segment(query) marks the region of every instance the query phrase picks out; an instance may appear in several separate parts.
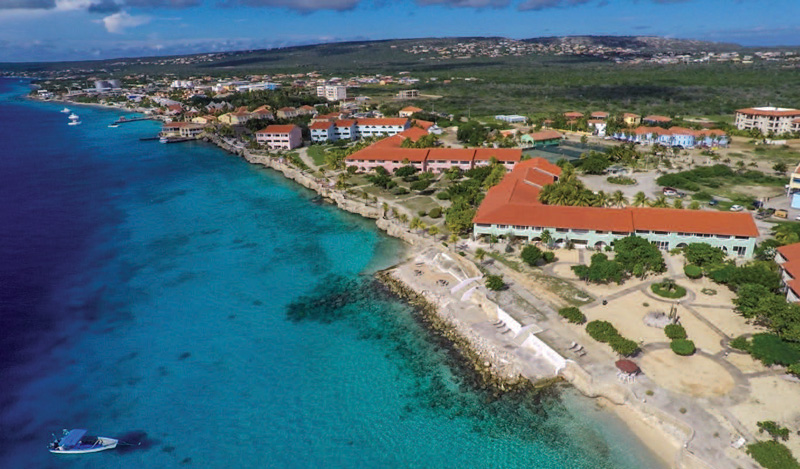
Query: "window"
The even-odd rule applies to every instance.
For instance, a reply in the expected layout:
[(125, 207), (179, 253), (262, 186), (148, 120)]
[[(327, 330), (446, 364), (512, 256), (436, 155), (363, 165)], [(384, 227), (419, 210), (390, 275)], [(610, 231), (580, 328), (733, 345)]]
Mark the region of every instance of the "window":
[(742, 246), (735, 246), (733, 249), (735, 253), (739, 256), (744, 256), (746, 253), (746, 247)]

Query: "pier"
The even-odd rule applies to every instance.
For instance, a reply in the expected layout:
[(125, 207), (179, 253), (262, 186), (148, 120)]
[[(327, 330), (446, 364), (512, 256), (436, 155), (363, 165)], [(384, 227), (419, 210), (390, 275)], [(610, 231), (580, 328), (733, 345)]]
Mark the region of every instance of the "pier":
[(156, 120), (156, 118), (155, 117), (145, 116), (147, 117), (125, 118), (123, 117), (119, 119), (112, 123), (112, 125), (117, 125), (125, 123), (141, 121), (150, 120)]

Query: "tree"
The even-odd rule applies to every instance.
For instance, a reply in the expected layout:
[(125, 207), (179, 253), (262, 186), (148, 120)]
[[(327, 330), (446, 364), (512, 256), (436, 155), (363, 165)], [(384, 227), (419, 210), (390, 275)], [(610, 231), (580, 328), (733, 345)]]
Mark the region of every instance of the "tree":
[(668, 207), (668, 203), (666, 197), (667, 196), (661, 195), (656, 198), (650, 205), (651, 207), (658, 208), (666, 208)]
[(596, 207), (605, 207), (609, 205), (610, 203), (610, 197), (603, 191), (598, 191), (595, 195), (594, 202)]
[(627, 205), (628, 201), (624, 194), (621, 190), (617, 190), (611, 195), (610, 202), (613, 205), (619, 208), (621, 208)]
[(691, 210), (699, 210), (700, 208), (700, 203), (697, 201), (695, 200), (691, 202), (688, 207)]
[(609, 260), (607, 255), (603, 253), (596, 253), (591, 256), (590, 266), (582, 265), (573, 266), (572, 269), (579, 278), (588, 282), (599, 283), (607, 283), (612, 281), (617, 283), (621, 283), (626, 272), (620, 263), (613, 260)]
[(596, 175), (603, 174), (607, 168), (612, 164), (607, 157), (600, 153), (592, 151), (585, 157), (581, 159), (580, 168), (584, 173)]
[(494, 246), (499, 240), (497, 236), (493, 234), (489, 235), (489, 242), (490, 248)]
[(440, 230), (438, 226), (433, 225), (428, 229), (428, 233), (433, 237), (435, 238), (437, 234), (441, 233), (440, 232)]
[(626, 271), (636, 276), (643, 276), (650, 271), (658, 273), (665, 272), (666, 268), (663, 257), (658, 248), (643, 238), (633, 235), (620, 239), (614, 242), (615, 261), (619, 262)]
[(484, 188), (488, 189), (498, 184), (502, 180), (506, 173), (506, 169), (505, 166), (499, 163), (494, 164), (490, 173), (484, 180), (483, 185)]
[(773, 421), (758, 421), (757, 425), (759, 429), (759, 433), (767, 432), (774, 440), (782, 439), (784, 441), (788, 440), (790, 432), (788, 428), (782, 426)]
[(476, 213), (476, 209), (463, 200), (460, 199), (456, 201), (447, 209), (445, 217), (445, 224), (450, 232), (457, 234), (463, 233), (469, 230), (472, 226), (472, 221)]
[(475, 252), (475, 257), (479, 262), (483, 262), (484, 259), (486, 255), (487, 254), (485, 250), (481, 248), (477, 248)]
[(773, 166), (772, 168), (775, 172), (783, 174), (788, 170), (788, 168), (786, 164), (782, 162), (779, 162), (774, 165)]
[(523, 261), (527, 264), (531, 266), (536, 266), (538, 260), (542, 258), (543, 253), (539, 248), (533, 245), (527, 245), (522, 249), (521, 253), (521, 257)]
[(688, 262), (703, 267), (721, 263), (726, 257), (726, 253), (721, 249), (717, 247), (714, 247), (707, 243), (691, 243), (682, 249)]
[(490, 275), (492, 274), (486, 276), (485, 280), (485, 284), (487, 288), (493, 291), (497, 291), (501, 290), (505, 287), (505, 283), (502, 276), (498, 275)]
[(389, 210), (389, 206), (388, 203), (384, 202), (383, 201), (382, 206), (383, 218), (386, 218), (386, 215)]
[(638, 207), (645, 206), (649, 204), (649, 200), (647, 197), (644, 192), (640, 191), (634, 195), (634, 198), (632, 204), (634, 207)]
[(678, 209), (683, 209), (683, 205), (682, 200), (678, 199), (676, 199), (673, 204), (673, 208)]
[(548, 229), (544, 229), (546, 230), (543, 230), (540, 237), (541, 241), (545, 246), (549, 248), (553, 240), (553, 238), (551, 233)]

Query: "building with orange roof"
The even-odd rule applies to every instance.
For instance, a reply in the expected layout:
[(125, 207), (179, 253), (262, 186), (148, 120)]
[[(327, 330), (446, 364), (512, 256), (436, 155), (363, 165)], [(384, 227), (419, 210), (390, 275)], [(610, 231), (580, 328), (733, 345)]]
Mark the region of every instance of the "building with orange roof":
[(607, 112), (603, 111), (596, 111), (591, 113), (591, 118), (596, 119), (606, 119), (611, 115)]
[(781, 281), (786, 294), (787, 301), (794, 302), (800, 302), (800, 242), (778, 247), (775, 260), (781, 269)]
[(309, 124), (309, 128), (311, 141), (317, 143), (332, 141), (336, 140), (335, 129), (334, 123), (330, 121), (320, 121)]
[(777, 135), (792, 132), (800, 131), (800, 121), (795, 127), (795, 120), (800, 119), (800, 110), (790, 108), (768, 107), (756, 107), (736, 110), (734, 124), (739, 130), (747, 130), (754, 129), (759, 130), (762, 134), (767, 135), (771, 133)]
[(411, 122), (406, 118), (364, 118), (357, 121), (357, 132), (359, 138), (378, 136), (390, 136), (395, 135), (409, 128)]
[(404, 138), (409, 138), (412, 142), (416, 142), (421, 138), (428, 135), (427, 131), (421, 128), (417, 127), (411, 127), (398, 134), (396, 134)]
[(492, 159), (495, 159), (502, 164), (509, 170), (513, 169), (515, 165), (521, 161), (522, 155), (522, 149), (518, 148), (476, 148), (475, 153), (473, 167), (483, 166), (491, 163)]
[(256, 132), (256, 141), (260, 144), (266, 145), (271, 149), (280, 149), (289, 150), (302, 146), (302, 133), (301, 128), (293, 124), (288, 125), (270, 125), (263, 129)]
[(334, 122), (335, 128), (335, 135), (336, 139), (341, 139), (348, 140), (352, 141), (358, 138), (357, 126), (356, 125), (356, 120), (348, 119), (339, 119)]
[(399, 111), (399, 117), (404, 118), (411, 118), (412, 115), (416, 113), (424, 111), (423, 110), (423, 109), (413, 106), (407, 106)]
[(566, 112), (562, 115), (569, 120), (576, 120), (584, 117), (584, 114), (580, 112), (573, 111), (569, 112)]
[(542, 130), (544, 131), (534, 132), (529, 134), (525, 134), (520, 137), (520, 142), (523, 147), (540, 147), (558, 145), (560, 144), (563, 138), (562, 134), (553, 130)]
[(667, 116), (655, 115), (649, 115), (642, 118), (642, 122), (647, 122), (653, 124), (665, 124), (669, 123), (673, 120)]
[(622, 117), (624, 122), (626, 126), (630, 127), (637, 126), (641, 123), (641, 116), (637, 114), (633, 113), (623, 113)]
[(595, 118), (587, 120), (587, 126), (592, 129), (592, 134), (602, 137), (606, 136), (607, 121), (603, 119), (598, 119)]
[(558, 246), (571, 241), (575, 246), (599, 249), (612, 245), (615, 240), (635, 234), (648, 240), (663, 250), (679, 248), (695, 242), (703, 242), (719, 247), (731, 255), (752, 257), (759, 232), (750, 214), (726, 212), (652, 208), (610, 208), (543, 205), (538, 199), (541, 188), (558, 180), (560, 168), (539, 157), (521, 162), (498, 184), (488, 191), (473, 220), (473, 235), (519, 236), (533, 241), (541, 240), (542, 233), (547, 229)]
[(475, 152), (477, 150), (466, 148), (461, 149), (449, 148), (432, 148), (429, 152), (426, 162), (426, 170), (431, 171), (436, 173), (445, 171), (453, 167), (457, 167), (464, 171), (472, 169)]
[[(401, 148), (388, 145), (372, 145), (350, 155), (346, 158), (346, 163), (351, 166), (355, 166), (364, 171), (370, 171), (379, 166), (390, 172), (392, 172), (406, 165), (412, 165), (420, 171), (426, 171), (425, 164), (430, 149)], [(396, 137), (389, 137), (393, 139)]]

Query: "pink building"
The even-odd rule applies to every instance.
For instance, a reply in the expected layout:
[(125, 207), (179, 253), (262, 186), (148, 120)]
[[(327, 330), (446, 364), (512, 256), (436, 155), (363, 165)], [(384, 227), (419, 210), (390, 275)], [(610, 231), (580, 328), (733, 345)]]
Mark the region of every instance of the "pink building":
[(429, 150), (425, 149), (396, 148), (392, 147), (374, 147), (370, 146), (347, 157), (347, 164), (356, 166), (362, 171), (370, 171), (379, 166), (390, 172), (407, 165), (412, 165), (420, 171), (425, 171), (425, 163)]
[(302, 130), (297, 126), (292, 124), (290, 125), (270, 125), (256, 133), (256, 139), (258, 143), (265, 144), (271, 149), (293, 149), (302, 146)]
[(506, 148), (500, 148), (496, 149), (490, 148), (479, 148), (475, 150), (474, 163), (474, 167), (490, 164), (492, 158), (494, 158), (505, 166), (508, 170), (512, 170), (516, 164), (521, 161), (522, 153), (522, 149)]
[(426, 163), (426, 170), (438, 173), (445, 171), (453, 167), (457, 167), (464, 171), (472, 169), (473, 161), (476, 149), (458, 149), (434, 148), (429, 151)]

